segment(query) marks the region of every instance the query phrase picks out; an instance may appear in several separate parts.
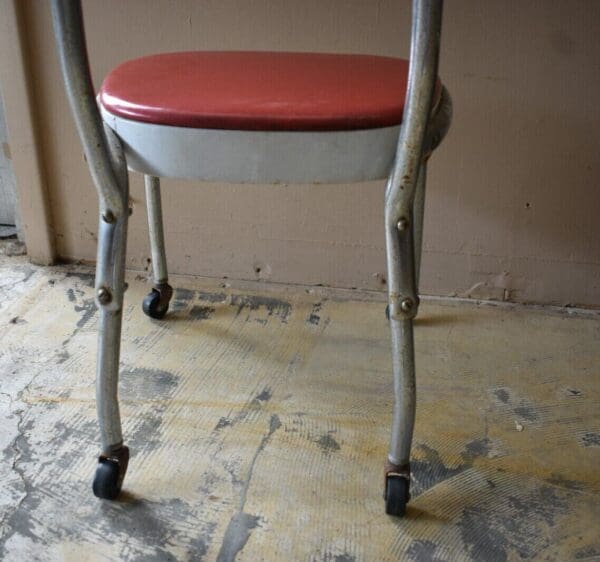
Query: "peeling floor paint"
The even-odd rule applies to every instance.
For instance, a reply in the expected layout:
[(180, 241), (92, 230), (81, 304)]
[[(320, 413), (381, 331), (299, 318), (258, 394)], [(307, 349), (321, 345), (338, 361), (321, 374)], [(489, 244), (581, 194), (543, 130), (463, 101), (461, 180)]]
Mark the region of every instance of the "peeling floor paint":
[(275, 294), (212, 286), (186, 278), (176, 279), (172, 311), (163, 322), (144, 317), (140, 305), (148, 286), (138, 275), (129, 274), (124, 327), (120, 394), (125, 436), (133, 455), (120, 502), (101, 502), (91, 495), (91, 480), (98, 451), (94, 385), (97, 316), (93, 303), (93, 273), (65, 268), (36, 268), (20, 257), (0, 257), (0, 559), (8, 561), (63, 560), (122, 561), (217, 560), (223, 562), (302, 560), (313, 562), (429, 561), (594, 560), (600, 558), (600, 386), (600, 315), (551, 314), (535, 309), (425, 303), (417, 322), (418, 406), (413, 461), (413, 499), (403, 521), (384, 516), (381, 485), (392, 403), (388, 330), (382, 302), (328, 298), (299, 289)]

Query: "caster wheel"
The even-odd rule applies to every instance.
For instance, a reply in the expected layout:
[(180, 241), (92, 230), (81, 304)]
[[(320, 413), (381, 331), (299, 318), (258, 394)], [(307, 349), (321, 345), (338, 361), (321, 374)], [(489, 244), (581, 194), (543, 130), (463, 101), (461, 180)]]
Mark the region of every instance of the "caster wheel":
[(160, 293), (154, 289), (144, 298), (142, 306), (144, 313), (151, 318), (156, 319), (162, 319), (166, 314), (168, 307), (161, 306), (161, 300)]
[(94, 495), (99, 498), (111, 500), (116, 499), (120, 492), (127, 468), (129, 457), (129, 451), (127, 447), (122, 447), (116, 455), (110, 457), (100, 456), (92, 487)]
[(409, 481), (407, 478), (399, 476), (389, 476), (386, 480), (386, 493), (385, 497), (386, 507), (386, 514), (401, 517), (405, 515), (406, 510), (406, 506), (410, 498), (409, 489)]
[(144, 299), (142, 307), (145, 314), (151, 318), (156, 319), (160, 319), (164, 318), (168, 310), (169, 304), (172, 294), (172, 288), (167, 284), (156, 286)]

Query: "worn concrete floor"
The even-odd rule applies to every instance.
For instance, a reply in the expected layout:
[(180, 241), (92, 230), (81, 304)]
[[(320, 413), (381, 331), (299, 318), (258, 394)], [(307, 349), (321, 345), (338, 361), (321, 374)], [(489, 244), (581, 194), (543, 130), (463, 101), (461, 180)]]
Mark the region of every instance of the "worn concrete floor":
[(419, 397), (414, 452), (413, 500), (403, 521), (384, 516), (381, 486), (392, 399), (388, 331), (382, 302), (376, 297), (346, 300), (337, 293), (289, 288), (258, 292), (175, 278), (174, 310), (164, 322), (149, 321), (139, 307), (147, 288), (146, 281), (132, 273), (128, 279), (122, 359), (122, 412), (127, 442), (133, 453), (121, 501), (110, 503), (93, 498), (90, 485), (98, 450), (94, 398), (96, 319), (90, 270), (33, 267), (22, 258), (0, 257), (0, 479), (0, 558), (7, 561), (60, 560), (153, 560), (367, 562), (406, 560), (600, 560), (600, 315), (426, 300), (416, 328)]

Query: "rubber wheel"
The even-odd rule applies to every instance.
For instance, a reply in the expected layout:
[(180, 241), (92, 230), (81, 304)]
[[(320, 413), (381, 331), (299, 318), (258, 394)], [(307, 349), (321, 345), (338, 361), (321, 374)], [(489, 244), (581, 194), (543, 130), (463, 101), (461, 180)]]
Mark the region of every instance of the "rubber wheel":
[(92, 486), (94, 495), (99, 498), (111, 500), (116, 499), (120, 492), (122, 483), (122, 477), (120, 480), (120, 470), (118, 462), (108, 459), (99, 461)]
[(151, 293), (150, 293), (144, 298), (142, 306), (144, 313), (149, 317), (155, 319), (163, 319), (168, 311), (168, 302), (166, 306), (161, 306), (161, 296), (159, 292), (153, 289)]
[(385, 498), (386, 506), (386, 513), (389, 515), (401, 517), (405, 515), (406, 511), (406, 506), (409, 500), (409, 480), (403, 477), (392, 476), (386, 479), (386, 494)]

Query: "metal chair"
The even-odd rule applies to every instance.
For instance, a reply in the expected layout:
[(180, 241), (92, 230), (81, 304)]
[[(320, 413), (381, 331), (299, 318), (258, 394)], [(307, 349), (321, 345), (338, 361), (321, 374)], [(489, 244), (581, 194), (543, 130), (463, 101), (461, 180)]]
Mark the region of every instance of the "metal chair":
[(451, 99), (437, 77), (442, 8), (442, 0), (414, 0), (410, 62), (387, 57), (296, 53), (210, 52), (174, 53), (128, 61), (108, 74), (97, 100), (90, 77), (80, 0), (52, 0), (52, 10), (60, 62), (70, 104), (99, 198), (100, 212), (95, 292), (99, 315), (99, 333), (96, 392), (102, 449), (93, 484), (94, 495), (110, 500), (119, 496), (130, 454), (123, 442), (117, 394), (128, 213), (128, 168), (145, 174), (154, 286), (142, 305), (145, 313), (155, 319), (166, 315), (172, 293), (168, 280), (163, 233), (159, 177), (180, 177), (207, 180), (259, 182), (347, 182), (388, 177), (385, 199), (385, 223), (389, 302), (387, 310), (391, 331), (395, 397), (389, 454), (384, 470), (386, 513), (403, 516), (409, 499), (410, 455), (416, 405), (413, 324), (419, 305), (418, 291), (427, 159), (446, 134), (451, 120)]

